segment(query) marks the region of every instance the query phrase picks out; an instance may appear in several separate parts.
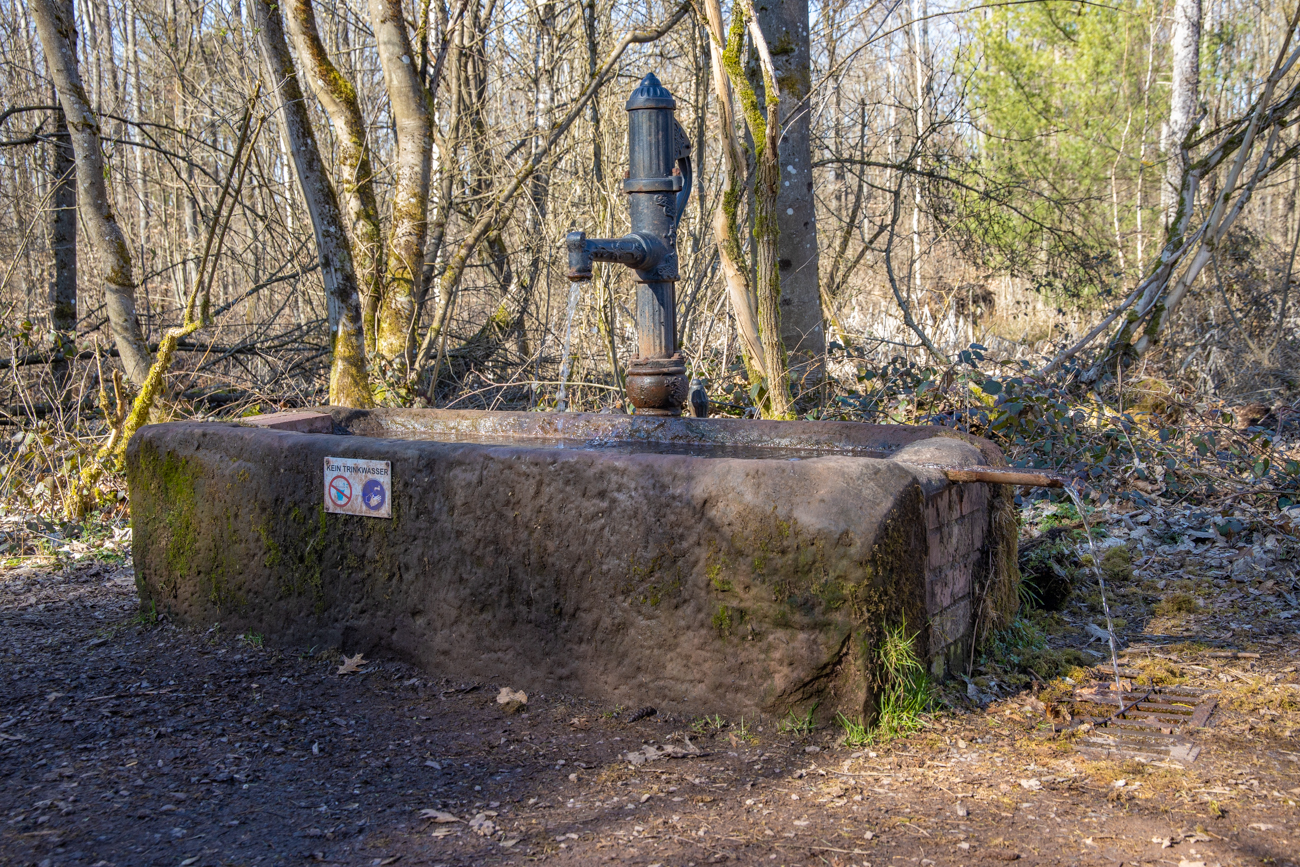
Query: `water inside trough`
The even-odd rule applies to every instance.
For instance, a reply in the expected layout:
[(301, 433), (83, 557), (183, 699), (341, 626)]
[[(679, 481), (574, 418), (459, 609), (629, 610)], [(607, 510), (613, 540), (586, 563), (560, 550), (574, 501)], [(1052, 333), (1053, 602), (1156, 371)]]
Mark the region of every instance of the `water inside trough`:
[(490, 434), (475, 431), (387, 429), (375, 438), (429, 441), (450, 444), (470, 444), (512, 448), (590, 451), (616, 455), (653, 454), (723, 459), (766, 460), (798, 460), (834, 456), (842, 456), (883, 459), (889, 455), (881, 450), (834, 447), (818, 448), (757, 444), (706, 442), (682, 440), (666, 441), (633, 439), (595, 438), (588, 439)]

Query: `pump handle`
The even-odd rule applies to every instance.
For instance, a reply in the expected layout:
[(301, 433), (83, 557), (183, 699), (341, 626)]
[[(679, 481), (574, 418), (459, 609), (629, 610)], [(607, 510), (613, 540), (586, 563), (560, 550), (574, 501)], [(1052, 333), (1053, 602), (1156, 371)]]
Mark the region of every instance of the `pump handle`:
[(682, 187), (676, 198), (676, 214), (673, 227), (673, 237), (676, 237), (676, 231), (689, 200), (692, 187), (691, 143), (680, 123), (674, 119), (676, 165), (682, 175)]

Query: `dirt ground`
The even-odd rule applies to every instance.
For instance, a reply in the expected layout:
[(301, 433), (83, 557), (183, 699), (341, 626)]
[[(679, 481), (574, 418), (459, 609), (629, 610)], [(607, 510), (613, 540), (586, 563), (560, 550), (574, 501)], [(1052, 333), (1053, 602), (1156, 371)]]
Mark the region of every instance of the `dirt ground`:
[[(1284, 616), (1256, 639), (1242, 629), (1267, 621), (1232, 613), (1217, 643), (1161, 645), (1129, 636), (1125, 665), (1162, 665), (1188, 683), (1226, 691), (1209, 727), (1192, 734), (1203, 751), (1192, 766), (1089, 761), (1050, 719), (1069, 703), (1033, 700), (1031, 693), (979, 678), (910, 736), (883, 746), (847, 748), (837, 726), (799, 735), (767, 723), (636, 715), (635, 708), (601, 708), (564, 696), (534, 695), (514, 714), (496, 701), (502, 684), (453, 683), (389, 659), (359, 663), (355, 673), (340, 674), (339, 650), (262, 648), (262, 637), (188, 630), (140, 615), (130, 565), (86, 557), (76, 562), (32, 558), (0, 570), (0, 861), (7, 865), (231, 865), (325, 863), (354, 865), (609, 864), (685, 867), (704, 864), (965, 865), (996, 863), (1202, 867), (1300, 864), (1300, 700), (1295, 623)], [(1249, 572), (1227, 590), (1286, 609), (1262, 582), (1295, 566), (1291, 561)], [(1132, 582), (1159, 581), (1160, 547), (1149, 547)], [(1258, 658), (1213, 657), (1225, 647), (1260, 653)], [(1209, 612), (1192, 626), (1203, 633), (1214, 626)], [(1144, 553), (1141, 532), (1128, 543)]]

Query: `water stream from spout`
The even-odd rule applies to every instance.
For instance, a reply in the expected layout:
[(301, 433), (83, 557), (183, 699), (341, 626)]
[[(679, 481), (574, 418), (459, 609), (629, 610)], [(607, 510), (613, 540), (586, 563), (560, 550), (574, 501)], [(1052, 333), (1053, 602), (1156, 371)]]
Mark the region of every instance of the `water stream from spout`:
[(569, 294), (567, 306), (562, 361), (559, 378), (560, 382), (557, 394), (556, 412), (566, 412), (568, 403), (567, 384), (571, 369), (572, 325), (580, 295), (579, 285), (578, 281), (571, 281), (569, 287)]
[(1098, 581), (1105, 618), (1115, 684), (1116, 700), (1120, 702), (1120, 708), (1124, 707), (1120, 681), (1116, 638), (1107, 598), (1105, 578), (1093, 539), (1093, 535), (1085, 515), (1083, 503), (1071, 484), (1066, 484), (1063, 488), (1073, 502), (1082, 522), (1087, 537), (1092, 560), (1092, 567)]

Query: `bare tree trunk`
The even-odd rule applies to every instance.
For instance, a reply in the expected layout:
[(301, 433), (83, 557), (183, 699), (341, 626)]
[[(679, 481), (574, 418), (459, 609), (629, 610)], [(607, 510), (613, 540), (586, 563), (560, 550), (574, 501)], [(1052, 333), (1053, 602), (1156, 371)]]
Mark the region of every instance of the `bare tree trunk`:
[(370, 13), (396, 128), (397, 149), (391, 221), (384, 288), (377, 314), (376, 356), (389, 361), (401, 360), (408, 371), (413, 350), (416, 321), (415, 300), (419, 292), (427, 227), (427, 209), (430, 181), (432, 139), (428, 105), (420, 82), (400, 0), (369, 0)]
[[(596, 225), (607, 228), (611, 212), (609, 199), (605, 189), (605, 172), (600, 108), (598, 100), (591, 100), (589, 119), (591, 127), (592, 169)], [(622, 389), (623, 377), (618, 359), (615, 340), (616, 326), (616, 313), (611, 282), (606, 272), (602, 270), (597, 277), (600, 311), (597, 320), (603, 344), (612, 371), (615, 386)], [(588, 57), (588, 79), (595, 79), (599, 70), (599, 50), (596, 0), (583, 0), (582, 7), (585, 39)], [(603, 237), (612, 237), (612, 226)]]
[[(778, 263), (780, 230), (777, 220), (777, 200), (781, 177), (778, 148), (780, 137), (780, 95), (771, 56), (762, 28), (752, 16), (752, 8), (737, 3), (733, 8), (733, 18), (722, 63), (740, 98), (742, 113), (754, 144), (755, 167), (752, 239), (759, 336), (766, 364), (767, 417), (785, 419), (793, 413), (787, 352), (782, 338), (781, 275)], [(765, 105), (760, 105), (758, 94), (744, 74), (741, 54), (747, 30), (759, 57)]]
[(780, 178), (775, 206), (776, 223), (779, 230), (778, 253), (780, 280), (781, 336), (796, 371), (817, 372), (825, 349), (824, 324), (819, 285), (819, 252), (812, 171), (811, 136), (811, 68), (808, 0), (766, 0), (755, 5), (760, 30), (775, 40), (771, 51), (776, 80), (780, 86), (779, 116), (781, 120), (778, 155)]
[(1161, 200), (1166, 228), (1173, 222), (1184, 175), (1187, 169), (1187, 159), (1184, 144), (1196, 121), (1199, 81), (1200, 57), (1199, 49), (1202, 17), (1202, 0), (1175, 0), (1172, 40), (1172, 86), (1169, 122), (1165, 130), (1164, 145), (1167, 161)]
[(281, 115), (286, 150), (291, 155), (315, 234), (331, 332), (330, 402), (334, 405), (366, 407), (374, 405), (368, 381), (360, 298), (352, 257), (334, 187), (329, 181), (287, 46), (279, 8), (269, 0), (252, 0), (251, 7), (256, 37)]
[(738, 135), (726, 55), (728, 38), (719, 0), (706, 0), (702, 3), (704, 24), (709, 35), (711, 73), (719, 110), (719, 124), (723, 158), (724, 183), (721, 202), (714, 215), (713, 226), (723, 276), (734, 317), (749, 380), (754, 383), (767, 376), (767, 363), (758, 323), (757, 299), (750, 281), (749, 269), (742, 245), (740, 231), (740, 208), (746, 185), (747, 155)]
[(363, 308), (363, 321), (367, 350), (374, 352), (376, 336), (375, 320), (382, 291), (384, 268), (384, 251), (369, 144), (355, 88), (330, 59), (320, 38), (312, 0), (293, 0), (289, 5), (289, 27), (300, 61), (308, 67), (306, 78), (323, 107), (339, 139), (338, 170), (342, 184), (342, 197), (350, 222), (356, 274), (360, 283)]
[(436, 213), (430, 227), (425, 253), (424, 270), (416, 306), (423, 311), (429, 288), (433, 285), (453, 210), (454, 189), (459, 176), (456, 156), (460, 147), (462, 122), (464, 111), (462, 96), (462, 80), (465, 75), (465, 19), (463, 15), (460, 20), (449, 25), (453, 30), (446, 35), (449, 63), (448, 106), (446, 110), (446, 133), (437, 137), (439, 156), (439, 182)]
[[(142, 80), (139, 58), (135, 4), (133, 3), (123, 11), (126, 17), (127, 53), (126, 61), (130, 80), (126, 84), (126, 91), (129, 108), (129, 120), (139, 123), (143, 118)], [(148, 273), (149, 265), (146, 255), (148, 248), (149, 222), (148, 193), (144, 163), (145, 149), (141, 147), (132, 148), (136, 178), (138, 210), (137, 242), (141, 253), (140, 264), (142, 273)], [(131, 135), (138, 136), (140, 132), (136, 128)]]
[(913, 109), (912, 113), (917, 173), (910, 178), (912, 198), (911, 223), (911, 240), (912, 254), (909, 269), (909, 289), (913, 303), (922, 303), (924, 290), (922, 267), (922, 231), (924, 199), (919, 173), (923, 168), (920, 157), (921, 141), (927, 130), (930, 117), (929, 102), (930, 80), (927, 18), (929, 5), (923, 0), (910, 0), (911, 18), (906, 32), (909, 52), (912, 56)]
[(30, 5), (50, 72), (66, 116), (77, 167), (79, 210), (99, 259), (104, 278), (105, 307), (114, 341), (127, 376), (138, 387), (142, 387), (149, 373), (151, 358), (136, 315), (131, 254), (111, 207), (100, 144), (98, 121), (88, 102), (77, 65), (75, 24), (70, 0), (32, 0)]
[(53, 264), (53, 277), (50, 287), (50, 319), (55, 342), (54, 350), (58, 359), (51, 367), (58, 393), (62, 393), (67, 383), (69, 366), (64, 356), (69, 352), (76, 353), (74, 343), (77, 313), (77, 215), (76, 176), (75, 159), (64, 113), (58, 109), (52, 141), (51, 180), (53, 189), (50, 199), (49, 246)]

